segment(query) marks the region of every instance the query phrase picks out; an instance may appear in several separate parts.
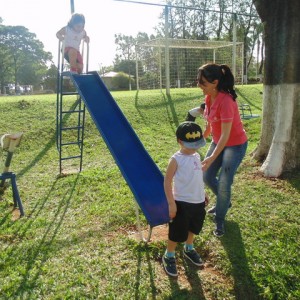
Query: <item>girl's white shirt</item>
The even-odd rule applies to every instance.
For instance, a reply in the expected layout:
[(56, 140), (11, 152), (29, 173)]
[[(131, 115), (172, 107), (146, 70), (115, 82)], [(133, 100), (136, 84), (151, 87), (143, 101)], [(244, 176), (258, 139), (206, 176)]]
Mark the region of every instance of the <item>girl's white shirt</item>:
[(83, 38), (85, 38), (86, 34), (85, 30), (82, 30), (80, 33), (76, 32), (70, 28), (71, 27), (66, 26), (65, 31), (65, 47), (71, 47), (79, 51), (80, 45)]

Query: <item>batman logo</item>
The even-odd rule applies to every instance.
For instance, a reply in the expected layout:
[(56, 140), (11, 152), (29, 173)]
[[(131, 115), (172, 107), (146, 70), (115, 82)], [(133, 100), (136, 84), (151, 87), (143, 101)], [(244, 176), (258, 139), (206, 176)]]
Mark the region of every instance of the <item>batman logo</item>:
[(186, 135), (186, 137), (188, 140), (191, 139), (196, 139), (197, 137), (200, 138), (201, 136), (200, 131), (196, 131), (198, 132), (191, 132), (193, 133), (188, 132)]

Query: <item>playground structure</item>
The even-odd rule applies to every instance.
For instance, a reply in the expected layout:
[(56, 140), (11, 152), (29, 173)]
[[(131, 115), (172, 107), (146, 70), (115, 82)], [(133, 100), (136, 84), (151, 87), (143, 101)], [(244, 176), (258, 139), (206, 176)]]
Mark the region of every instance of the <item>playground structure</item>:
[(13, 194), (14, 208), (18, 208), (21, 216), (24, 216), (24, 211), (21, 199), (20, 198), (16, 182), (16, 177), (15, 173), (11, 172), (9, 172), (9, 169), (13, 155), (16, 149), (20, 144), (23, 134), (24, 133), (19, 133), (15, 134), (6, 134), (1, 137), (1, 148), (7, 153), (3, 171), (0, 175), (1, 183), (0, 182), (0, 187), (1, 191), (4, 190), (6, 180), (10, 180), (11, 182)]
[(248, 119), (257, 118), (260, 116), (257, 114), (253, 114), (251, 108), (249, 104), (245, 103), (241, 104), (239, 106), (240, 115), (242, 119)]
[[(64, 53), (64, 43), (59, 41), (58, 50), (57, 102), (56, 121), (56, 142), (59, 155), (59, 170), (61, 175), (63, 170), (63, 162), (70, 161), (79, 160), (79, 171), (82, 171), (83, 148), (85, 113), (86, 106), (98, 129), (135, 198), (136, 207), (137, 226), (141, 240), (148, 242), (151, 237), (153, 227), (167, 223), (170, 221), (167, 201), (164, 190), (163, 183), (163, 176), (159, 169), (146, 150), (114, 99), (101, 79), (97, 72), (88, 72), (88, 67), (89, 51), (88, 44), (83, 43), (82, 48), (82, 56), (85, 58), (85, 74), (74, 74), (66, 71), (67, 67), (64, 63), (64, 59), (62, 53)], [(142, 211), (150, 227), (147, 238), (144, 238), (141, 230), (139, 214), (139, 206)], [(77, 90), (70, 91), (66, 91), (64, 83), (71, 79)], [(75, 103), (68, 107), (70, 96), (76, 96)], [(74, 13), (74, 1), (71, 0), (71, 13)], [(84, 56), (85, 45), (87, 50)], [(72, 125), (68, 125), (71, 121)]]
[[(135, 48), (136, 56), (136, 73), (137, 89), (153, 89), (158, 88), (160, 89), (167, 88), (167, 83), (169, 80), (170, 88), (183, 88), (196, 86), (195, 75), (200, 66), (208, 62), (213, 62), (219, 64), (226, 64), (232, 69), (235, 74), (235, 82), (243, 84), (243, 43), (238, 42), (234, 45), (232, 42), (222, 41), (198, 40), (176, 39), (163, 39), (161, 38), (137, 44)], [(165, 71), (169, 69), (168, 75)]]
[[(59, 171), (62, 175), (64, 167), (68, 161), (70, 164), (66, 168), (73, 168), (78, 164), (73, 164), (74, 160), (79, 160), (79, 171), (82, 170), (83, 146), (85, 117), (85, 107), (78, 92), (74, 88), (70, 90), (70, 79), (68, 70), (69, 66), (65, 64), (63, 55), (65, 46), (64, 47), (64, 42), (59, 41), (58, 48), (58, 68), (57, 81), (56, 130), (56, 143), (59, 154)], [(84, 42), (83, 41), (81, 50), (82, 55), (85, 59), (85, 72), (88, 72), (89, 48), (89, 44)], [(71, 106), (67, 106), (70, 102), (65, 100), (75, 95), (77, 99)]]
[[(86, 106), (101, 135), (106, 143), (118, 166), (124, 178), (128, 184), (136, 200), (136, 206), (137, 226), (141, 239), (149, 242), (153, 227), (159, 225), (169, 222), (168, 206), (163, 186), (163, 175), (149, 155), (103, 82), (97, 72), (88, 72), (88, 67), (89, 51), (88, 44), (83, 43), (82, 48), (82, 56), (86, 57), (85, 70), (84, 74), (73, 74), (67, 71), (68, 67), (64, 62), (62, 54), (64, 51), (64, 43), (59, 41), (58, 52), (57, 100), (56, 123), (56, 142), (59, 155), (59, 170), (61, 175), (64, 172), (63, 163), (67, 161), (72, 162), (79, 160), (79, 172), (82, 168), (85, 113)], [(139, 216), (138, 206), (140, 207), (146, 218), (150, 226), (148, 237), (145, 239), (142, 234)], [(65, 84), (71, 79), (76, 89), (71, 91), (65, 91)], [(71, 96), (76, 96), (75, 102), (70, 101)], [(83, 54), (86, 46), (86, 56)], [(70, 165), (74, 169), (74, 162)]]
[[(87, 50), (86, 74), (73, 74), (64, 71), (64, 59), (60, 57), (65, 47), (59, 43), (57, 91), (57, 147), (59, 152), (60, 172), (62, 174), (62, 162), (67, 160), (80, 159), (79, 171), (82, 171), (82, 162), (84, 133), (85, 111), (86, 107), (117, 164), (123, 176), (135, 197), (136, 203), (142, 210), (150, 227), (148, 238), (144, 239), (140, 228), (138, 208), (136, 205), (136, 212), (138, 223), (138, 229), (142, 240), (149, 241), (153, 227), (170, 222), (167, 201), (163, 186), (163, 176), (157, 166), (151, 158), (103, 82), (97, 72), (88, 72), (88, 52)], [(159, 82), (162, 89), (163, 83), (162, 71), (166, 74), (165, 81), (166, 94), (170, 94), (171, 81), (170, 74), (170, 42), (168, 36), (168, 6), (166, 6), (165, 39), (156, 45), (149, 43), (143, 46), (158, 48)], [(175, 86), (179, 87), (188, 83), (182, 83), (182, 71), (187, 72), (186, 67), (178, 63), (175, 68)], [(236, 58), (237, 44), (235, 39), (231, 45), (232, 50), (231, 65), (235, 76), (236, 68)], [(77, 99), (72, 107), (64, 109), (64, 97), (77, 94)], [(72, 80), (76, 88), (74, 92), (64, 92), (64, 80), (69, 78)], [(69, 153), (64, 157), (62, 149), (74, 145), (79, 149), (79, 154)], [(67, 133), (74, 132), (75, 141), (64, 141), (63, 133)], [(216, 47), (209, 47), (212, 51), (211, 60), (216, 61)], [(76, 120), (77, 124), (72, 126), (66, 126), (66, 120)], [(194, 75), (199, 65), (199, 60), (192, 66)], [(163, 68), (161, 50), (164, 46), (164, 56), (165, 65)], [(74, 13), (74, 1), (71, 0), (71, 13)], [(196, 49), (197, 47), (190, 45), (186, 49)], [(148, 67), (144, 67), (144, 71), (149, 71)], [(179, 46), (173, 48), (178, 52)], [(138, 61), (137, 63), (137, 75), (138, 73)], [(193, 81), (189, 79), (189, 84)], [(139, 83), (137, 79), (138, 88)]]
[[(149, 241), (151, 236), (152, 228), (169, 222), (168, 205), (163, 186), (163, 176), (159, 169), (146, 150), (124, 115), (101, 79), (97, 72), (91, 72), (84, 74), (73, 74), (68, 72), (63, 75), (69, 76), (74, 83), (79, 94), (80, 101), (83, 101), (89, 112), (101, 135), (108, 147), (123, 176), (130, 188), (138, 204), (150, 225), (150, 229), (148, 237), (145, 240), (142, 234), (139, 222), (138, 206), (136, 212), (138, 223), (138, 228), (141, 239), (145, 241)], [(82, 147), (82, 141), (78, 135), (77, 144)]]

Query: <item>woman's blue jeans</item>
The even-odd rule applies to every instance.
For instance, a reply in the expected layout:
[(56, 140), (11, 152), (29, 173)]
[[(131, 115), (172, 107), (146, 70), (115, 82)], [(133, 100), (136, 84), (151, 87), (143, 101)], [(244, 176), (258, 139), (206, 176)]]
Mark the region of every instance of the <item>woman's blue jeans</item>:
[[(246, 141), (244, 144), (235, 146), (229, 146), (224, 148), (223, 150), (210, 166), (204, 173), (204, 181), (207, 186), (211, 189), (216, 196), (216, 223), (223, 224), (228, 209), (231, 201), (231, 187), (233, 183), (234, 177), (235, 174), (246, 153), (248, 143)], [(210, 156), (213, 152), (216, 147), (216, 144), (212, 142), (207, 152), (206, 157)]]

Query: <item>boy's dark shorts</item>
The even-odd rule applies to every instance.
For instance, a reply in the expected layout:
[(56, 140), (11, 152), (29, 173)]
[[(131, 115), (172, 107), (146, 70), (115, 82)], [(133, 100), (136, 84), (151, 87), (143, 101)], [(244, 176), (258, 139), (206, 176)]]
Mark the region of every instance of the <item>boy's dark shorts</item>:
[(205, 206), (205, 202), (197, 204), (189, 203), (179, 201), (175, 201), (177, 206), (177, 212), (175, 217), (172, 222), (169, 223), (169, 240), (176, 242), (185, 242), (187, 239), (189, 231), (197, 235), (199, 234), (202, 229), (205, 218), (206, 213)]

